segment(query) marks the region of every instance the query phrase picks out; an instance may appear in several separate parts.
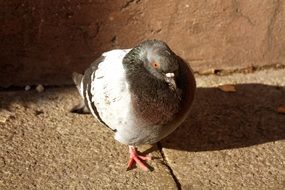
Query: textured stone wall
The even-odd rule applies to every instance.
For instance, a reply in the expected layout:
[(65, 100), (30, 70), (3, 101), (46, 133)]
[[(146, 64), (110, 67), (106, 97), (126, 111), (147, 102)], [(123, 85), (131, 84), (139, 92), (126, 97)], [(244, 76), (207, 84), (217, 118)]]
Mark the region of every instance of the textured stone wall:
[(30, 0), (13, 0), (5, 1), (1, 0), (0, 5), (0, 22), (1, 26), (0, 33), (1, 39), (0, 50), (0, 86), (34, 84), (67, 84), (71, 82), (70, 76), (72, 71), (82, 71), (98, 56), (104, 51), (114, 48), (128, 48), (145, 39), (156, 38), (166, 41), (174, 51), (190, 62), (196, 72), (204, 73), (211, 72), (215, 69), (229, 71), (252, 68), (252, 67), (285, 65), (285, 1), (279, 0), (213, 0), (209, 1), (201, 0), (107, 0), (54, 0), (48, 1), (40, 0), (36, 1)]

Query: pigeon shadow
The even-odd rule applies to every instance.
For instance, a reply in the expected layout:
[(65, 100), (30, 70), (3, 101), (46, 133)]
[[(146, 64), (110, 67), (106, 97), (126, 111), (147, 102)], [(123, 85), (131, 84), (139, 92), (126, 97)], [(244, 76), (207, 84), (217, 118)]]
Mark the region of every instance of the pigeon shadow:
[[(259, 84), (238, 84), (236, 87), (236, 92), (230, 93), (224, 92), (216, 88), (198, 88), (195, 97), (189, 116), (184, 123), (171, 134), (160, 142), (161, 147), (185, 151), (205, 151), (229, 149), (245, 147), (285, 139), (285, 115), (277, 112), (278, 106), (285, 105), (285, 87), (274, 86)], [(46, 100), (50, 101), (54, 101), (58, 99), (64, 99), (72, 97), (64, 97), (75, 87), (67, 87), (65, 88), (50, 88), (43, 93), (38, 93), (33, 90), (26, 92), (21, 90), (11, 91), (4, 91), (0, 93), (0, 109), (5, 109), (13, 112), (10, 107), (13, 103), (20, 102), (27, 108), (31, 102), (39, 103)], [(144, 152), (146, 154), (151, 152), (155, 149), (151, 149)]]
[(161, 142), (163, 148), (175, 149), (185, 151), (205, 151), (229, 149), (245, 147), (285, 139), (285, 115), (277, 112), (278, 106), (285, 105), (285, 87), (281, 87), (258, 84), (240, 84), (236, 86), (236, 92), (230, 93), (224, 92), (217, 88), (198, 88), (196, 92), (195, 100), (190, 114), (186, 121), (174, 132)]

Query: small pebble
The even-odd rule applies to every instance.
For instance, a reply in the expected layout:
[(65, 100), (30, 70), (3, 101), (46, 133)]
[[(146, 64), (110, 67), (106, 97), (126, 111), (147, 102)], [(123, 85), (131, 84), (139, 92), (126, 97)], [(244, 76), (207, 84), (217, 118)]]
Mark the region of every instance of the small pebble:
[(31, 88), (31, 86), (27, 85), (25, 87), (25, 91), (29, 91)]
[(43, 85), (39, 84), (36, 88), (36, 91), (39, 92), (43, 92), (44, 90), (44, 89)]
[(6, 123), (6, 122), (10, 117), (14, 115), (14, 114), (6, 110), (1, 109), (0, 112), (0, 123)]

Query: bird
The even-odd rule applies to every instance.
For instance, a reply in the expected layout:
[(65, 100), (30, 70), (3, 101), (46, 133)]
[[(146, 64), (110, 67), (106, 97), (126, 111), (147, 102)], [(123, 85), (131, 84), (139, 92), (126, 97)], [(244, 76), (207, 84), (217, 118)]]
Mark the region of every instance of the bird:
[(189, 64), (173, 52), (167, 44), (163, 41), (155, 39), (150, 39), (141, 42), (131, 49), (116, 49), (105, 52), (88, 67), (83, 74), (73, 72), (73, 79), (82, 98), (81, 103), (72, 109), (73, 112), (86, 113), (91, 112), (96, 119), (105, 126), (111, 129), (114, 133), (114, 139), (123, 144), (128, 145), (129, 149), (130, 157), (127, 168), (128, 170), (135, 164), (139, 165), (142, 170), (149, 171), (144, 161), (151, 160), (151, 155), (144, 156), (136, 149), (139, 145), (156, 143), (170, 134), (187, 118), (194, 98), (196, 87), (196, 83), (193, 71)]

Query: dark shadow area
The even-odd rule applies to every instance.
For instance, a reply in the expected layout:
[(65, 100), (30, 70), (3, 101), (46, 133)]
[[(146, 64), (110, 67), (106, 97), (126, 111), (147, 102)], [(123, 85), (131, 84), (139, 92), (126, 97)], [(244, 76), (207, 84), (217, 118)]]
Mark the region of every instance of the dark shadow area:
[(114, 35), (114, 28), (105, 27), (110, 25), (110, 14), (114, 11), (120, 10), (121, 1), (115, 2), (111, 5), (103, 1), (85, 1), (81, 0), (75, 1), (36, 1), (22, 0), (20, 1), (13, 0), (1, 3), (1, 18), (0, 22), (2, 27), (0, 31), (0, 36), (2, 40), (0, 44), (0, 68), (1, 72), (0, 81), (0, 86), (7, 87), (13, 84), (20, 86), (31, 84), (46, 84), (53, 85), (72, 84), (71, 75), (73, 71), (83, 72), (90, 63), (103, 52), (113, 47), (112, 39)]
[(277, 107), (281, 105), (285, 105), (285, 88), (281, 87), (258, 84), (241, 84), (236, 86), (237, 92), (233, 93), (227, 93), (215, 88), (198, 88), (197, 92), (191, 113), (186, 121), (173, 133), (161, 142), (164, 148), (186, 151), (206, 151), (219, 150), (245, 147), (285, 139), (285, 115), (277, 112)]
[[(228, 149), (245, 147), (285, 139), (285, 115), (277, 112), (277, 107), (281, 105), (285, 105), (285, 87), (281, 87), (258, 84), (240, 84), (236, 86), (237, 91), (233, 93), (227, 93), (215, 88), (198, 88), (192, 108), (191, 113), (185, 122), (169, 136), (160, 142), (163, 148), (175, 149), (185, 151), (206, 151)], [(67, 95), (77, 93), (75, 87), (54, 87), (48, 88), (43, 92), (39, 93), (33, 89), (29, 91), (4, 91), (0, 92), (0, 108), (13, 112), (15, 112), (14, 103), (19, 103), (27, 107), (32, 103), (40, 103), (45, 100), (52, 101), (64, 101), (69, 98)], [(74, 104), (69, 106), (71, 108), (79, 102), (73, 100)], [(146, 154), (152, 151), (150, 150), (145, 152)], [(80, 99), (78, 93), (78, 101)], [(39, 110), (44, 112), (46, 110)], [(66, 110), (68, 113), (70, 110)]]
[(32, 86), (31, 90), (27, 91), (24, 91), (24, 88), (14, 87), (6, 89), (4, 88), (0, 88), (0, 111), (2, 110), (1, 109), (6, 110), (11, 112), (15, 112), (15, 105), (13, 104), (20, 104), (27, 108), (31, 105), (29, 104), (35, 104), (33, 103), (39, 104), (44, 101), (53, 101), (60, 100), (64, 101), (65, 99), (66, 94), (71, 94), (71, 90), (76, 92), (78, 96), (78, 100), (73, 103), (75, 104), (69, 105), (70, 109), (65, 111), (69, 112), (79, 101), (80, 103), (80, 96), (75, 86), (60, 86), (46, 87), (43, 92), (37, 92), (35, 88), (35, 86)]

